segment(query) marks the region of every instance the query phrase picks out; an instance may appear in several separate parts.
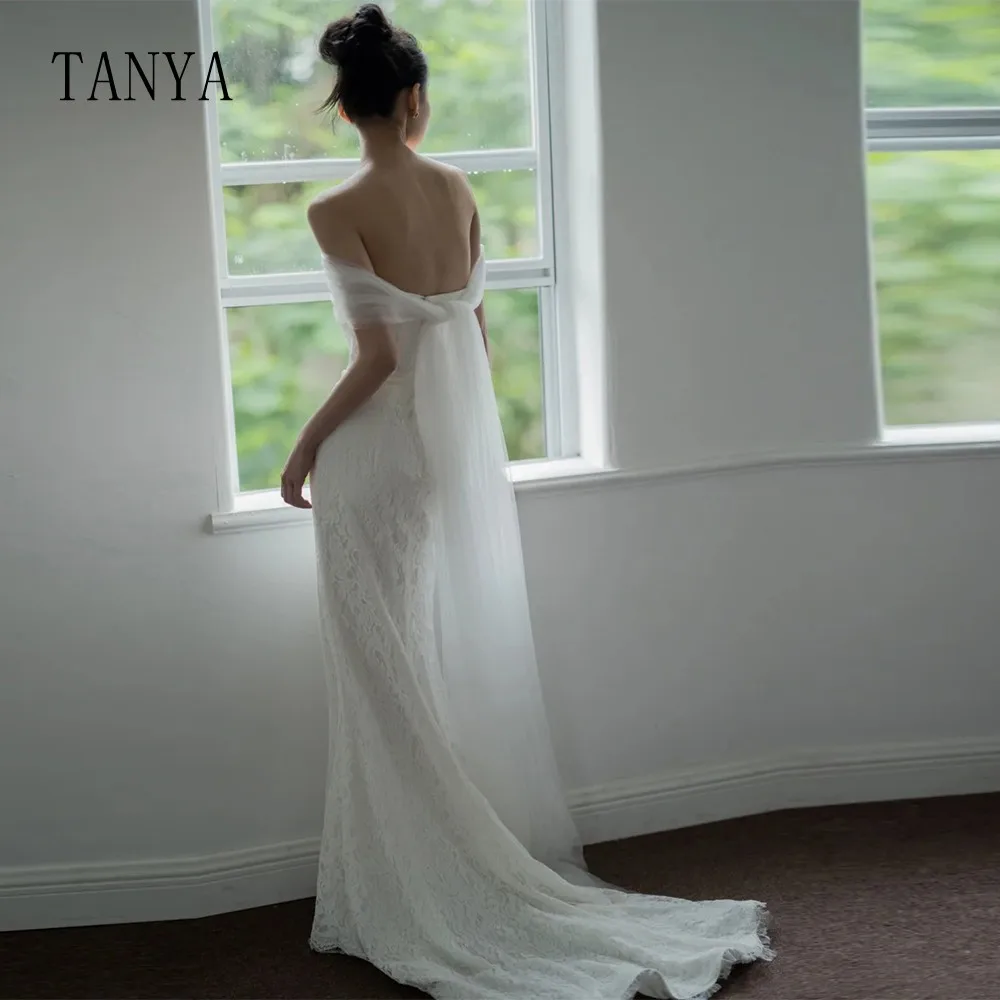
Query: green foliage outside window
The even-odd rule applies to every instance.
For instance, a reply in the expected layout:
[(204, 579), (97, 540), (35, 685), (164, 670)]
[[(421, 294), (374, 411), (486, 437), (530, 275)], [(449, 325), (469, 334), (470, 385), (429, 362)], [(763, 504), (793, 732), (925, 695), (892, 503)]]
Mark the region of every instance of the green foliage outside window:
[[(1000, 151), (966, 151), (870, 153), (868, 179), (885, 409), (888, 424), (1000, 421)], [(357, 156), (355, 130), (314, 113), (330, 87), (330, 70), (315, 59), (315, 41), (326, 22), (356, 7), (341, 0), (212, 0), (213, 25), (233, 101), (219, 104), (222, 162)], [(425, 150), (435, 152), (523, 147), (531, 144), (528, 0), (401, 0), (383, 4), (391, 16), (417, 35), (429, 58), (432, 123)], [(327, 302), (235, 308), (227, 311), (241, 488), (273, 487), (297, 430), (331, 389), (345, 361), (344, 341)], [(1000, 106), (1000, 4), (993, 0), (865, 0), (865, 72), (868, 107)], [(318, 259), (304, 220), (305, 205), (327, 184), (288, 183), (226, 188), (224, 195), (229, 263), (233, 275), (314, 270)], [(495, 351), (494, 378), (511, 459), (543, 456), (538, 295), (530, 290), (488, 292), (487, 307)], [(526, 170), (472, 176), (484, 224), (484, 241), (491, 259), (537, 254), (539, 229), (534, 175)]]
[[(1000, 150), (870, 153), (868, 181), (886, 423), (894, 425), (1000, 421)], [(1000, 107), (1000, 5), (994, 0), (865, 0), (865, 72), (868, 107)]]

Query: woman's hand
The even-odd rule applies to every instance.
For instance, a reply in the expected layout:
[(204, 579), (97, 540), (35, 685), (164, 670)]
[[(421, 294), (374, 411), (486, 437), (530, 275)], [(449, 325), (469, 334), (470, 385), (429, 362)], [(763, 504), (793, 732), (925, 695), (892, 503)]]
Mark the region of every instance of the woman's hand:
[(300, 440), (293, 449), (287, 461), (281, 477), (281, 495), (284, 502), (294, 507), (306, 509), (311, 509), (311, 503), (305, 499), (302, 492), (306, 480), (315, 465), (317, 449)]
[(395, 348), (387, 326), (380, 325), (355, 329), (355, 334), (358, 344), (358, 355), (341, 376), (329, 397), (304, 426), (281, 476), (281, 493), (283, 501), (291, 506), (310, 509), (312, 505), (301, 495), (305, 480), (313, 470), (320, 445), (364, 403), (368, 401), (396, 368)]

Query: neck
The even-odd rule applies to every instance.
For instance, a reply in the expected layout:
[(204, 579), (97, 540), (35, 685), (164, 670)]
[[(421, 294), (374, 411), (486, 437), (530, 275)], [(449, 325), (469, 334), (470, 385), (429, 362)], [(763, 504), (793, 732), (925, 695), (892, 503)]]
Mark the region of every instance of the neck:
[(393, 121), (371, 125), (361, 130), (362, 160), (374, 165), (391, 165), (406, 157), (410, 152), (405, 140), (405, 126)]

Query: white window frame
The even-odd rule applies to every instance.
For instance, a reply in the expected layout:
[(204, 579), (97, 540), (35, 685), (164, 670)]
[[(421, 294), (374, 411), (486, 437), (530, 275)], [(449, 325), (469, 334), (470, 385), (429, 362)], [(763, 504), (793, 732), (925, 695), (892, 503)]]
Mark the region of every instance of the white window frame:
[[(916, 107), (912, 108), (867, 108), (865, 114), (866, 152), (911, 152), (945, 150), (981, 150), (1000, 149), (1000, 107)], [(933, 444), (958, 444), (1000, 440), (1000, 420), (984, 424), (887, 425), (885, 418), (884, 389), (881, 364), (881, 337), (876, 333), (875, 355), (877, 362), (879, 421), (881, 440), (887, 444), (910, 445)]]
[[(486, 260), (486, 289), (538, 289), (545, 456), (541, 463), (579, 456), (577, 384), (574, 355), (565, 322), (560, 324), (559, 296), (566, 291), (557, 287), (556, 240), (562, 210), (554, 194), (564, 186), (557, 184), (552, 152), (563, 144), (553, 131), (561, 120), (561, 23), (557, 0), (527, 0), (529, 12), (530, 84), (532, 99), (532, 142), (531, 147), (433, 154), (429, 158), (468, 171), (535, 170), (540, 254), (531, 258)], [(233, 307), (329, 301), (329, 289), (322, 271), (230, 276), (222, 191), (224, 187), (288, 182), (337, 181), (348, 177), (359, 167), (359, 159), (279, 160), (222, 164), (215, 92), (207, 107), (207, 132), (213, 193), (214, 233), (221, 305), (223, 349), (227, 390), (228, 473), (234, 509), (242, 498), (278, 492), (240, 490), (229, 358), (224, 310)], [(211, 0), (199, 0), (203, 52), (214, 52)], [(511, 463), (518, 467), (539, 465), (538, 459)]]

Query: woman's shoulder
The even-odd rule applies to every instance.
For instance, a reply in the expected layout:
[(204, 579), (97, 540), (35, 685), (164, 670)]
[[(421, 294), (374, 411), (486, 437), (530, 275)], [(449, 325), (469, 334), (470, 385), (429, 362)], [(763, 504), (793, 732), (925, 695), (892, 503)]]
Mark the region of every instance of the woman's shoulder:
[(311, 222), (315, 219), (321, 219), (327, 216), (334, 217), (342, 216), (350, 207), (364, 187), (365, 171), (359, 171), (336, 185), (320, 193), (308, 203), (306, 211), (307, 216)]
[(354, 185), (347, 187), (350, 181), (345, 181), (342, 185), (322, 193), (309, 203), (306, 210), (307, 220), (319, 247), (327, 256), (368, 268), (372, 266), (360, 235), (356, 215)]
[(466, 172), (457, 166), (433, 160), (426, 157), (420, 157), (427, 170), (435, 174), (457, 194), (462, 195), (471, 194), (471, 186)]

